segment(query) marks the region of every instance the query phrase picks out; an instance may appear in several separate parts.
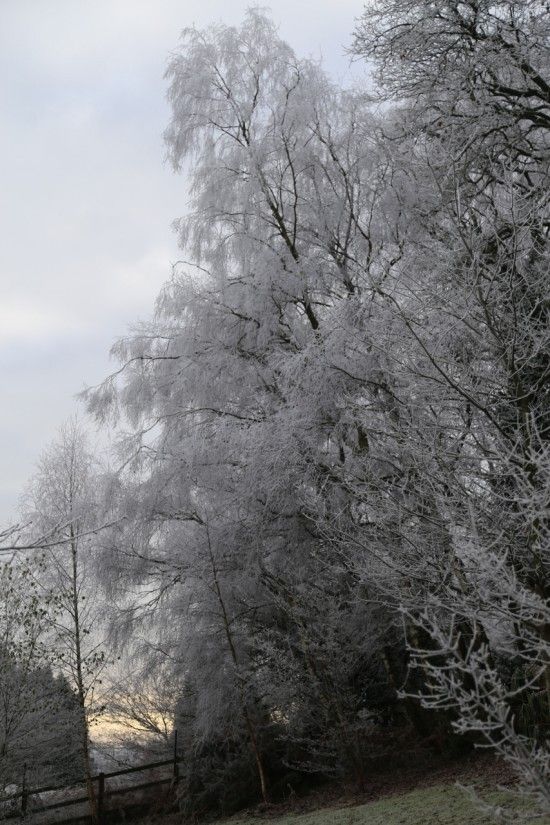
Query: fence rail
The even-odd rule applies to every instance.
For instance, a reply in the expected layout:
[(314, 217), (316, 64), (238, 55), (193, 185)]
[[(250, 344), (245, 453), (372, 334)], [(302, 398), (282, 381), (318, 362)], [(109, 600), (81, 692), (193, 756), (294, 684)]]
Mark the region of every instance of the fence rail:
[[(174, 754), (172, 758), (135, 766), (110, 772), (102, 772), (91, 777), (91, 781), (98, 784), (95, 799), (97, 811), (97, 825), (103, 825), (106, 811), (105, 804), (105, 799), (112, 796), (139, 791), (169, 783), (176, 785), (179, 778), (179, 763), (183, 761), (177, 754), (177, 731), (174, 742)], [(0, 804), (12, 802), (18, 799), (22, 799), (18, 810), (0, 815), (0, 819), (11, 819), (23, 817), (29, 813), (38, 814), (59, 808), (85, 804), (90, 801), (88, 795), (72, 799), (64, 799), (29, 810), (29, 800), (40, 794), (56, 791), (68, 791), (86, 785), (86, 778), (69, 785), (56, 785), (44, 786), (33, 789), (27, 789), (24, 782), (21, 791), (0, 798)], [(105, 786), (106, 780), (114, 778), (167, 766), (172, 766), (172, 775), (137, 784), (132, 784), (121, 787), (109, 788)], [(89, 822), (92, 818), (91, 814), (76, 816), (66, 822)]]

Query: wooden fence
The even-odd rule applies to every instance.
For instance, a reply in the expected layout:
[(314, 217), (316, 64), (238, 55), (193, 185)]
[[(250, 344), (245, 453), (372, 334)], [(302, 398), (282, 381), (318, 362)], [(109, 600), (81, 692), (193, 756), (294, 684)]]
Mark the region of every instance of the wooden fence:
[[(116, 795), (127, 794), (167, 784), (175, 787), (179, 779), (179, 764), (183, 759), (177, 755), (177, 735), (174, 744), (174, 754), (172, 758), (105, 773), (101, 772), (92, 777), (92, 782), (97, 783), (96, 796), (97, 818), (97, 825), (103, 825), (107, 811), (106, 799)], [(46, 786), (27, 790), (25, 780), (20, 791), (0, 799), (0, 805), (12, 802), (15, 809), (4, 813), (0, 813), (0, 820), (20, 818), (53, 810), (90, 803), (88, 795), (65, 799), (44, 805), (32, 805), (32, 799), (42, 794), (57, 791), (69, 791), (87, 783), (85, 779), (68, 786), (64, 785)], [(169, 766), (173, 769), (168, 776), (136, 784), (131, 784), (120, 787), (109, 788), (105, 781), (113, 778), (150, 770)], [(86, 822), (91, 822), (91, 813), (84, 815), (78, 815), (62, 821), (67, 823)], [(55, 821), (61, 823), (62, 819)]]

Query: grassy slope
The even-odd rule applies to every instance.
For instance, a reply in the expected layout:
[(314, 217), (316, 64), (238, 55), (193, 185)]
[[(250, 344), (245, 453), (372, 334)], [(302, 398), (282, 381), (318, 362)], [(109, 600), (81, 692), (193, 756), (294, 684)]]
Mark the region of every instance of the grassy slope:
[[(351, 807), (327, 808), (299, 815), (292, 814), (281, 817), (256, 817), (248, 816), (242, 820), (237, 816), (228, 821), (232, 825), (488, 825), (495, 822), (479, 811), (464, 792), (452, 785), (438, 785), (380, 799), (370, 803)], [(542, 825), (550, 825), (550, 818), (527, 820)], [(502, 799), (502, 795), (494, 794), (489, 795), (493, 804), (498, 804)], [(518, 823), (525, 820), (518, 816)]]

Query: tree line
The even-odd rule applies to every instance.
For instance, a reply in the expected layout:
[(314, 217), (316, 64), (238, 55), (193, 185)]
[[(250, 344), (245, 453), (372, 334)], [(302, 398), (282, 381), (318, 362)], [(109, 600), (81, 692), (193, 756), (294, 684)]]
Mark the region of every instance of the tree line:
[(89, 413), (118, 433), (109, 468), (97, 467), (75, 428), (47, 453), (32, 486), (20, 546), (42, 546), (51, 593), (57, 609), (69, 619), (67, 662), (84, 725), (81, 752), (86, 760), (90, 692), (107, 660), (94, 631), (82, 647), (84, 579), (110, 607), (110, 643), (121, 658), (116, 671), (140, 661), (140, 675), (119, 683), (110, 698), (120, 718), (168, 743), (174, 725), (186, 755), (182, 784), (189, 813), (234, 810), (257, 796), (273, 800), (315, 777), (353, 777), (361, 786), (376, 758), (430, 740), (443, 749), (489, 745), (514, 769), (519, 791), (541, 812), (550, 809), (548, 733), (550, 718), (549, 502), (550, 498), (549, 168), (550, 150), (550, 14), (545, 2), (518, 0), (377, 0), (368, 4), (354, 31), (353, 53), (372, 67), (372, 87), (345, 89), (331, 81), (317, 62), (297, 57), (264, 11), (250, 9), (240, 27), (186, 28), (166, 70), (171, 117), (165, 136), (169, 161), (188, 180), (189, 208), (176, 224), (183, 253), (156, 302), (154, 315), (113, 347), (120, 369), (85, 395)]

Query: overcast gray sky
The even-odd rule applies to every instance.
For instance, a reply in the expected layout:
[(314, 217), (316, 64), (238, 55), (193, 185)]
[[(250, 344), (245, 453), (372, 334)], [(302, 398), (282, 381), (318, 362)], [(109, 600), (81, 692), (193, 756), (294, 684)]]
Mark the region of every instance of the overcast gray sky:
[[(108, 349), (135, 319), (149, 316), (155, 297), (179, 254), (170, 225), (186, 208), (185, 180), (174, 175), (163, 161), (162, 133), (168, 117), (163, 76), (166, 58), (185, 25), (215, 22), (239, 23), (250, 0), (0, 0), (0, 234), (0, 366), (4, 386), (0, 410), (1, 464), (0, 477), (0, 525), (13, 518), (19, 495), (41, 450), (55, 436), (58, 426), (76, 409), (75, 392), (102, 379), (110, 369)], [(339, 80), (350, 76), (345, 52), (362, 0), (278, 0), (271, 7), (282, 34), (301, 56), (322, 56), (328, 71)]]

